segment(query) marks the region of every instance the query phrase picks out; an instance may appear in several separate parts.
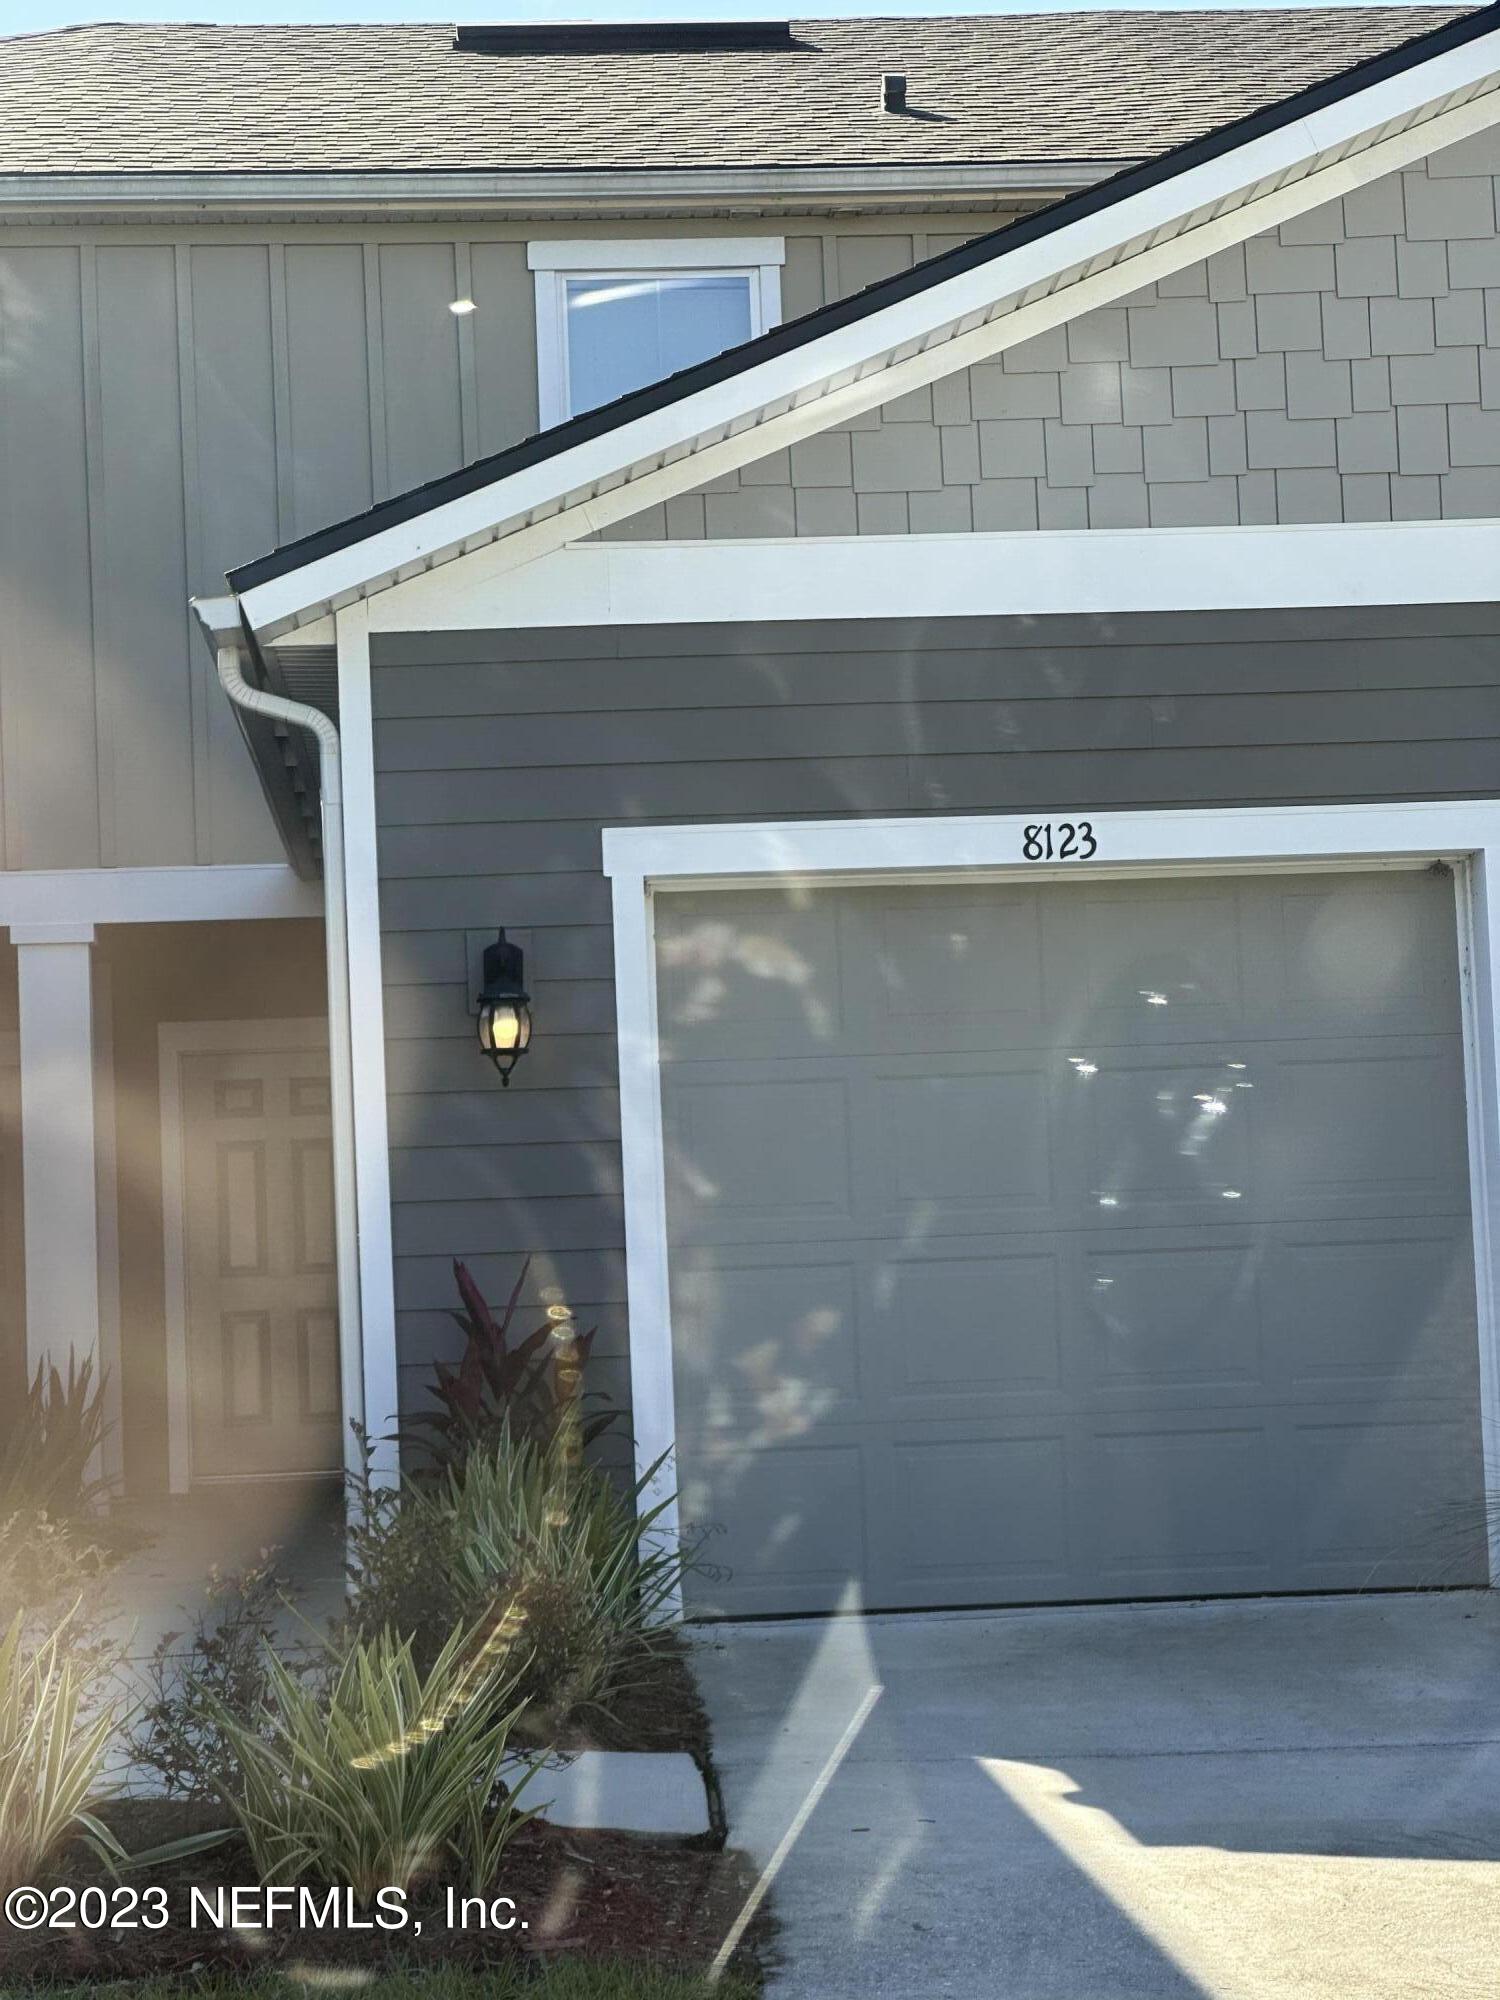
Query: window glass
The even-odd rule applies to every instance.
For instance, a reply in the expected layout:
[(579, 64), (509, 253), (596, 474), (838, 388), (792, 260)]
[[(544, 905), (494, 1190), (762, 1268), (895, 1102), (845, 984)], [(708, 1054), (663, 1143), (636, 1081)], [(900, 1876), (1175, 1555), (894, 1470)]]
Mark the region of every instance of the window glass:
[(571, 413), (575, 414), (598, 406), (749, 339), (752, 332), (751, 278), (747, 275), (678, 275), (666, 277), (623, 274), (570, 277), (564, 283)]

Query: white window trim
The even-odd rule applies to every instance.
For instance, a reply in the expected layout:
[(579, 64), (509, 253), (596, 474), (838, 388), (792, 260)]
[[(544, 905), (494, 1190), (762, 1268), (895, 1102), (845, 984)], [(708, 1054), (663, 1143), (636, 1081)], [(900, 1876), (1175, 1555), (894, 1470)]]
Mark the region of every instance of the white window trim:
[[(603, 866), (612, 886), (633, 1425), (638, 1472), (675, 1449), (675, 1401), (654, 942), (654, 901), (672, 890), (744, 887), (797, 877), (825, 884), (1017, 879), (1081, 882), (1146, 876), (1416, 867), (1441, 859), (1454, 866), (1477, 1302), (1482, 1446), (1486, 1468), (1500, 1460), (1500, 1109), (1500, 1024), (1496, 1008), (1496, 970), (1500, 965), (1500, 803), (1448, 801), (1416, 804), (1098, 813), (1090, 816), (1099, 845), (1094, 860), (1051, 865), (1022, 858), (1024, 831), (1040, 814), (605, 829)], [(661, 1526), (676, 1530), (675, 1475), (668, 1474), (642, 1502), (668, 1501)], [(1500, 1582), (1500, 1524), (1491, 1519), (1489, 1555), (1491, 1585)]]
[(573, 415), (570, 404), (564, 281), (568, 276), (690, 273), (707, 276), (742, 276), (749, 280), (751, 339), (781, 322), (780, 276), (785, 257), (785, 238), (674, 238), (615, 240), (606, 238), (540, 241), (528, 245), (528, 264), (535, 277), (539, 425), (544, 431)]
[[(193, 1481), (186, 1257), (186, 1139), (184, 1123), (183, 1060), (190, 1054), (272, 1053), (282, 1051), (327, 1050), (329, 1044), (327, 1019), (309, 1017), (236, 1021), (160, 1023), (158, 1029), (159, 1091), (161, 1138), (168, 1442), (168, 1491), (174, 1495), (186, 1494)], [(340, 1370), (345, 1425), (352, 1414), (346, 1383)]]

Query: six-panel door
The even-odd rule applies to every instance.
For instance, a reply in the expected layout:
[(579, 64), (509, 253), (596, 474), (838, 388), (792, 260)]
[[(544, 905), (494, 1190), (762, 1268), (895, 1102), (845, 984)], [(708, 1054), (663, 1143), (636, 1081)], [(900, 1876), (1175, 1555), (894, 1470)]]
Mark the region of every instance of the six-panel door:
[(294, 1052), (185, 1055), (182, 1059), (188, 1350), (194, 1479), (334, 1471), (341, 1463), (341, 1410), (327, 1051), (315, 1049)]

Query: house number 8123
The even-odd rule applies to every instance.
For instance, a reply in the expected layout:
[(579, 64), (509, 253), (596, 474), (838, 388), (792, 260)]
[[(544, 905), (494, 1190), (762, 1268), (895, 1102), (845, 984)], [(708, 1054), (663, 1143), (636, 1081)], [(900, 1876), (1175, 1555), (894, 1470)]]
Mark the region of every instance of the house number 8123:
[(1097, 852), (1097, 844), (1090, 821), (1033, 824), (1024, 827), (1023, 857), (1029, 860), (1078, 859), (1088, 860)]

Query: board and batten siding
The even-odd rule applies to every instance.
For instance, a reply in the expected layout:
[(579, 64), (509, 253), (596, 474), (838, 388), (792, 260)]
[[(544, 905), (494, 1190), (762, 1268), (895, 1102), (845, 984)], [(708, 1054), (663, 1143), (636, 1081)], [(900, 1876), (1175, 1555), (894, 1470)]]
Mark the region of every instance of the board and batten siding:
[[(377, 636), (372, 648), (398, 1336), (403, 1398), (418, 1401), (434, 1356), (454, 1356), (452, 1259), (466, 1258), (492, 1295), (508, 1292), (524, 1256), (533, 1257), (529, 1303), (556, 1286), (599, 1333), (593, 1382), (623, 1401), (628, 1373), (610, 892), (601, 870), (601, 827), (653, 822), (1201, 806), (1493, 796), (1500, 771), (1500, 605), (1443, 609), (946, 621)], [(502, 924), (525, 945), (535, 1024), (533, 1047), (505, 1092), (477, 1050), (470, 1004), (476, 949)]]
[(1500, 514), (1500, 131), (1493, 129), (1046, 334), (611, 528), (611, 539), (873, 534), (1471, 518)]
[[(563, 234), (558, 223), (352, 226), (309, 223), (282, 226), (0, 226), (0, 867), (34, 869), (280, 860), (281, 848), (235, 722), (187, 609), (190, 595), (222, 592), (226, 568), (529, 435), (537, 425), (534, 284), (526, 262), (527, 238)], [(942, 216), (940, 235), (863, 219), (770, 219), (763, 226), (787, 237), (783, 310), (793, 317), (1005, 218)], [(744, 234), (741, 217), (730, 223), (568, 224), (565, 234), (610, 236)], [(455, 317), (449, 305), (471, 296), (476, 312)]]

